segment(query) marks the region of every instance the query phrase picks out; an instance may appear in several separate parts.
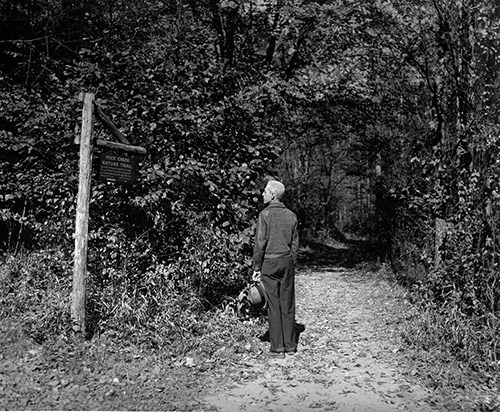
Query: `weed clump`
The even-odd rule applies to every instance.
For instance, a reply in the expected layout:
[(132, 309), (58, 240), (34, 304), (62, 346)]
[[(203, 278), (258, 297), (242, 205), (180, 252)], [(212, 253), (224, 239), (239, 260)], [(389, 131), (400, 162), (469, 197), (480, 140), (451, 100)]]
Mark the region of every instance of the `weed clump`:
[(70, 266), (63, 252), (59, 250), (47, 250), (16, 257), (10, 257), (0, 268), (0, 318), (21, 317), (22, 332), (40, 344), (51, 337), (68, 334), (70, 329), (71, 279), (69, 270)]

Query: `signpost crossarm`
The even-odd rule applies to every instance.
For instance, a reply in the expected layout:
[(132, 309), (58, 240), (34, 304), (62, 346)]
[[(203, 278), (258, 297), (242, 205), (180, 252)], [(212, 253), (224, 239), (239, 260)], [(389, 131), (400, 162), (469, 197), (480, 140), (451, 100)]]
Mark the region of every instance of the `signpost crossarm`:
[(103, 123), (110, 133), (118, 139), (121, 143), (126, 145), (130, 145), (130, 143), (127, 139), (122, 132), (120, 132), (107, 115), (106, 115), (98, 104), (94, 103), (94, 105), (96, 109), (96, 113), (98, 117)]

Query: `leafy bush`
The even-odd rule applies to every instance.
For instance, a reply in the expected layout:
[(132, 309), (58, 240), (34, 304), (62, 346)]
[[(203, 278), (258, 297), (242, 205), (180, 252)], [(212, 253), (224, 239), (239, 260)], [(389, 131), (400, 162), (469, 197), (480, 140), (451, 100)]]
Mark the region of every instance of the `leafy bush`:
[(194, 215), (187, 221), (185, 231), (188, 235), (177, 259), (169, 263), (151, 262), (147, 270), (139, 271), (133, 268), (114, 264), (113, 255), (100, 266), (101, 272), (91, 273), (90, 282), (89, 304), (93, 326), (96, 331), (103, 332), (112, 330), (133, 338), (134, 333), (141, 331), (141, 339), (155, 343), (171, 339), (189, 329), (199, 314), (222, 303), (227, 295), (237, 293), (247, 281), (249, 234), (233, 235), (226, 234), (204, 215), (198, 216)]
[(172, 271), (172, 281), (196, 292), (208, 305), (219, 305), (223, 300), (225, 295), (230, 295), (238, 292), (248, 280), (248, 273), (251, 268), (251, 239), (252, 227), (240, 233), (226, 233), (209, 219), (207, 215), (193, 216), (187, 223), (188, 234), (178, 260), (170, 266)]
[(66, 246), (71, 240), (70, 234), (74, 219), (77, 182), (77, 151), (73, 142), (75, 121), (73, 114), (78, 105), (77, 96), (71, 96), (70, 91), (62, 88), (53, 96), (45, 97), (38, 93), (33, 93), (21, 87), (6, 82), (0, 84), (0, 194), (0, 248), (4, 255), (18, 251), (22, 248), (29, 250), (52, 247), (56, 248)]
[[(91, 333), (104, 333), (140, 344), (154, 347), (183, 345), (194, 336), (204, 333), (204, 326), (199, 317), (207, 313), (207, 304), (211, 308), (223, 302), (225, 295), (238, 291), (245, 282), (248, 269), (243, 252), (248, 245), (244, 242), (245, 237), (225, 235), (208, 222), (206, 218), (195, 218), (190, 222), (192, 238), (186, 240), (186, 249), (181, 258), (169, 264), (157, 263), (151, 264), (145, 271), (127, 270), (127, 266), (113, 265), (113, 259), (107, 260), (100, 273), (89, 272), (87, 308), (88, 327)], [(70, 258), (60, 251), (48, 250), (23, 256), (12, 257), (1, 267), (0, 288), (0, 317), (21, 317), (24, 332), (37, 341), (43, 341), (55, 336), (69, 334), (71, 325), (70, 315), (72, 275)], [(114, 250), (108, 246), (107, 252)]]

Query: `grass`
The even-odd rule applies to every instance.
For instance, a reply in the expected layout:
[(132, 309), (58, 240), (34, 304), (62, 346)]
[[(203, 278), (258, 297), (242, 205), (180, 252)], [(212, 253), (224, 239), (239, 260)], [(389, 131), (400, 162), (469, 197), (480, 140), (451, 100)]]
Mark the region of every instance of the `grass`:
[[(404, 325), (403, 337), (407, 347), (404, 355), (408, 365), (406, 369), (416, 371), (415, 375), (424, 381), (427, 386), (435, 389), (437, 395), (435, 401), (440, 403), (447, 410), (462, 411), (464, 405), (475, 404), (478, 411), (500, 411), (500, 380), (498, 374), (500, 365), (488, 356), (488, 349), (491, 345), (490, 334), (489, 330), (482, 329), (470, 319), (458, 315), (453, 310), (442, 311), (429, 307), (415, 307), (415, 311), (406, 321)], [(456, 396), (458, 388), (460, 395)]]

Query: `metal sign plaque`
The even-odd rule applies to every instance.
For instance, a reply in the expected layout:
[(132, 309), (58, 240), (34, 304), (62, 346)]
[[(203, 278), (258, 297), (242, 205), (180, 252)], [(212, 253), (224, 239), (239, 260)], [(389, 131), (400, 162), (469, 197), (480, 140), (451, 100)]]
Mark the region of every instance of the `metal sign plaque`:
[(123, 153), (119, 154), (101, 153), (99, 159), (99, 163), (98, 176), (99, 180), (132, 184), (136, 180), (138, 173), (138, 161), (136, 157)]

